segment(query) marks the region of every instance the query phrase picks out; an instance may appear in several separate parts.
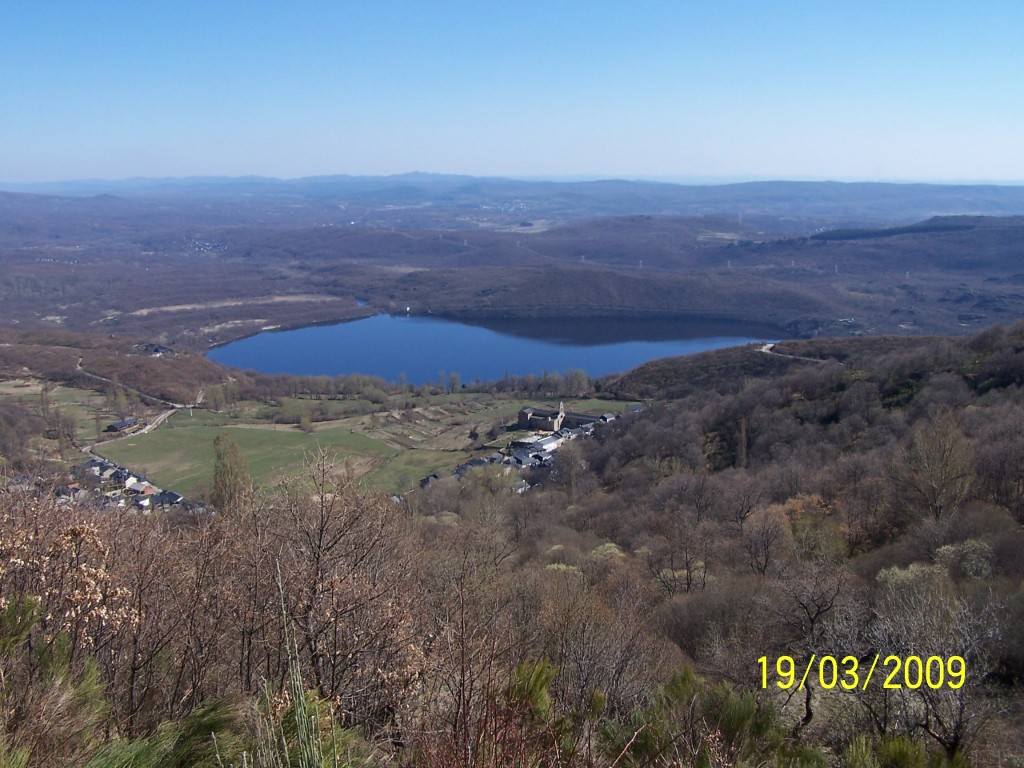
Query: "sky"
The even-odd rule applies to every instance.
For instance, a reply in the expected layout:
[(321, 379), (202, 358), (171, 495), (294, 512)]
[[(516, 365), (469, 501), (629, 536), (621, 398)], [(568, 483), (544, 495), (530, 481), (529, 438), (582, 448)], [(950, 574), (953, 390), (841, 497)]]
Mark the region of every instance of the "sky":
[(3, 0), (0, 4), (0, 182), (15, 183), (97, 178), (261, 175), (282, 178), (337, 174), (386, 175), (413, 171), (535, 178), (643, 178), (673, 180), (809, 179), (1024, 183), (1024, 4), (1016, 0), (861, 2), (765, 0), (576, 0), (358, 0), (177, 0), (157, 3), (115, 0)]

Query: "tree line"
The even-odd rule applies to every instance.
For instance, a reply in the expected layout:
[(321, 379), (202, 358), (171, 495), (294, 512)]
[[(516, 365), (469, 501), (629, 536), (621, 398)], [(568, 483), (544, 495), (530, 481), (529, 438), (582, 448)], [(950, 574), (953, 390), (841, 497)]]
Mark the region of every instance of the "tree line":
[[(272, 489), (255, 489), (228, 438), (219, 440), (209, 515), (112, 515), (61, 505), (53, 497), (11, 490), (0, 495), (0, 689), (7, 762), (36, 765), (276, 765), (527, 766), (840, 766), (1011, 765), (1021, 751), (1018, 690), (1024, 671), (1023, 441), (1024, 324), (960, 339), (922, 339), (913, 344), (821, 342), (793, 349), (807, 359), (764, 371), (756, 349), (747, 375), (731, 375), (607, 425), (592, 439), (565, 446), (527, 495), (513, 494), (501, 467), (485, 467), (395, 500), (362, 491), (328, 455), (313, 456), (304, 479)], [(840, 687), (816, 666), (806, 685), (780, 686), (778, 658), (810, 670), (811, 660), (856, 658), (862, 683), (873, 658), (941, 664), (948, 678), (964, 660), (963, 684)]]

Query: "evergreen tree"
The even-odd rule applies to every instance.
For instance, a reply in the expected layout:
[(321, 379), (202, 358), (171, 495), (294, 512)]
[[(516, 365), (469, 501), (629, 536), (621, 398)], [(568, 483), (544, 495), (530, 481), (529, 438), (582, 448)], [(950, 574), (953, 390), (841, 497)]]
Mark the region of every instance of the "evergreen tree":
[(213, 438), (215, 457), (213, 477), (213, 487), (210, 498), (211, 506), (218, 512), (225, 512), (238, 502), (251, 488), (251, 480), (248, 468), (236, 441), (225, 432)]

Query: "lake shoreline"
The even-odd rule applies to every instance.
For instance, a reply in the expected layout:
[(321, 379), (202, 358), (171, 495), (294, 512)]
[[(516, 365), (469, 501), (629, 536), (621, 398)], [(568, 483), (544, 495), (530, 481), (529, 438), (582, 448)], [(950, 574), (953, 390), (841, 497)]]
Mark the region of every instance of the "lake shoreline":
[(582, 370), (592, 377), (621, 373), (651, 360), (786, 337), (771, 324), (736, 323), (722, 318), (664, 315), (575, 318), (476, 318), (468, 320), (428, 314), (401, 314), (367, 313), (361, 317), (289, 328), (268, 329), (209, 349), (206, 357), (219, 364), (270, 374), (305, 376), (369, 375), (389, 381), (405, 380), (419, 385), (439, 380), (439, 375), (456, 376), (465, 381), (497, 381), (507, 377), (540, 376), (556, 371)]
[(739, 334), (775, 339), (795, 338), (787, 329), (776, 324), (749, 320), (726, 314), (682, 313), (634, 309), (618, 314), (578, 315), (520, 315), (507, 313), (443, 312), (420, 311), (407, 313), (383, 309), (374, 309), (357, 315), (305, 320), (252, 329), (206, 344), (203, 354), (262, 334), (281, 333), (311, 328), (341, 325), (379, 316), (399, 318), (413, 317), (436, 319), (520, 335), (506, 328), (523, 327), (567, 320), (574, 322), (601, 323), (659, 323), (676, 322), (694, 326), (707, 326), (708, 333), (693, 334), (693, 338), (711, 335), (728, 335), (713, 333), (715, 329)]

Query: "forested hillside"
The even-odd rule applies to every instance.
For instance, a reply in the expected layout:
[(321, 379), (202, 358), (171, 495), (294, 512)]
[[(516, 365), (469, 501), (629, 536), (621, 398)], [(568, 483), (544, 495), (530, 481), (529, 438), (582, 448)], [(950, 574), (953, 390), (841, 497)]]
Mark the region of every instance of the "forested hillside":
[(328, 456), (312, 456), (306, 478), (275, 489), (253, 489), (228, 440), (219, 445), (211, 513), (202, 518), (100, 513), (12, 487), (0, 494), (0, 710), (5, 734), (0, 765), (392, 765), (413, 766), (1017, 766), (1024, 747), (1019, 728), (1024, 655), (1024, 323), (962, 338), (820, 340), (730, 350), (649, 364), (601, 388), (648, 399), (648, 409), (562, 448), (534, 490), (517, 496), (499, 467), (486, 467), (395, 500), (359, 491)]
[(659, 318), (681, 324), (726, 321), (751, 329), (771, 327), (769, 338), (970, 332), (1024, 315), (1019, 254), (1024, 237), (1024, 219), (1016, 215), (1021, 188), (899, 185), (751, 184), (696, 188), (611, 182), (578, 185), (503, 183), (496, 180), (399, 178), (374, 182), (341, 179), (287, 183), (256, 179), (121, 185), (124, 196), (59, 197), (0, 192), (0, 326), (25, 331), (72, 331), (139, 339), (196, 351), (266, 329), (343, 321), (381, 312), (408, 312), (484, 323), (574, 317), (613, 319)]

